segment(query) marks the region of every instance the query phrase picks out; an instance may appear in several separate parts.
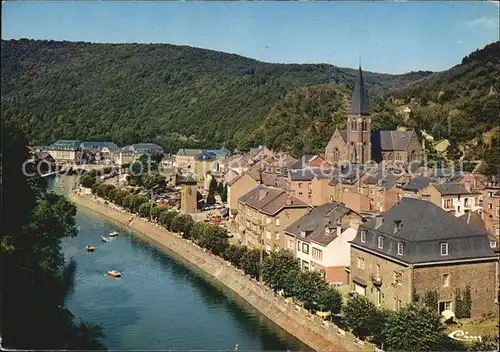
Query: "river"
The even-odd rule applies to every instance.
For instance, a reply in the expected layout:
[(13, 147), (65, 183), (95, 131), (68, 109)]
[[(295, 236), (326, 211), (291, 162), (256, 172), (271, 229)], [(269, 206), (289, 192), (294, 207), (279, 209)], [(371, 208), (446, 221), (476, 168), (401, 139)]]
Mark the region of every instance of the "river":
[[(87, 209), (78, 208), (76, 219), (80, 232), (76, 237), (64, 239), (62, 246), (66, 261), (73, 260), (76, 264), (74, 287), (66, 299), (65, 305), (77, 318), (101, 324), (106, 335), (103, 341), (109, 349), (120, 350), (129, 349), (232, 350), (237, 343), (240, 350), (311, 350), (307, 346), (274, 324), (235, 294), (206, 279), (203, 274), (189, 269), (181, 262), (164, 253), (142, 237)], [(115, 230), (121, 234), (108, 243), (100, 242), (101, 236)], [(121, 271), (123, 275), (121, 279), (112, 279), (104, 275), (110, 269)], [(90, 243), (96, 247), (95, 252), (89, 254), (84, 247)], [(62, 192), (57, 181), (53, 189)], [(69, 188), (67, 181), (63, 193)]]

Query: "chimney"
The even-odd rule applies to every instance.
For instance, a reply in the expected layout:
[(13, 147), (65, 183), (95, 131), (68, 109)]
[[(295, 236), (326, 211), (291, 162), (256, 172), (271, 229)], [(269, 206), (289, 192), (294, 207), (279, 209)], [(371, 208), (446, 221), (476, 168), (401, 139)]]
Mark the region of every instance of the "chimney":
[(336, 232), (337, 236), (340, 236), (342, 232), (341, 222), (339, 221), (338, 221), (334, 224), (336, 224)]
[(376, 229), (380, 227), (382, 225), (383, 221), (383, 216), (381, 214), (377, 214), (375, 217), (375, 227)]

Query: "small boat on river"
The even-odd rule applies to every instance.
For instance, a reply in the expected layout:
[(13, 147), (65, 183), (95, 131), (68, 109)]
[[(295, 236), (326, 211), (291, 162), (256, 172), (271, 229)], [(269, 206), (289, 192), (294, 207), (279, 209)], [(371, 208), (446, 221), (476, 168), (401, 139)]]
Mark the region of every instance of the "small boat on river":
[(112, 270), (107, 272), (107, 275), (113, 278), (119, 278), (121, 277), (121, 273), (118, 271), (116, 270)]
[(93, 252), (95, 249), (95, 247), (90, 244), (89, 243), (86, 247), (86, 250), (89, 252)]
[(119, 235), (120, 234), (116, 231), (114, 231), (110, 233), (109, 234), (110, 237), (115, 237)]
[(105, 237), (106, 236), (101, 236), (101, 241), (104, 242), (109, 242), (109, 238)]

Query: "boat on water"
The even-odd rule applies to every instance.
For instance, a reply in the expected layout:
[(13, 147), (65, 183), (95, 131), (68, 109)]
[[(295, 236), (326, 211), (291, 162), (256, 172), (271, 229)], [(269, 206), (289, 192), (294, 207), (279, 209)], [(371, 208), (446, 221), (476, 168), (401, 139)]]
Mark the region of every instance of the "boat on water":
[(110, 233), (109, 234), (110, 237), (115, 237), (119, 235), (120, 234), (116, 231), (114, 231)]
[(95, 247), (90, 244), (89, 243), (86, 247), (86, 250), (89, 252), (93, 252), (95, 249)]
[(105, 237), (106, 236), (101, 236), (101, 241), (104, 242), (109, 242), (109, 238)]
[(119, 271), (115, 270), (112, 270), (107, 272), (107, 275), (114, 278), (119, 278), (121, 277), (121, 273)]

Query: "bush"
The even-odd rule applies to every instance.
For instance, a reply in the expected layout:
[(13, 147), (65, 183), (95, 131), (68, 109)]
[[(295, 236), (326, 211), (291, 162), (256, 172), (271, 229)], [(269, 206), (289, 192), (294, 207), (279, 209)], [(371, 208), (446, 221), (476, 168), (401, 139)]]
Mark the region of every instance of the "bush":
[(92, 188), (92, 186), (96, 183), (96, 179), (87, 173), (81, 177), (81, 178), (80, 182), (83, 187), (88, 188)]

